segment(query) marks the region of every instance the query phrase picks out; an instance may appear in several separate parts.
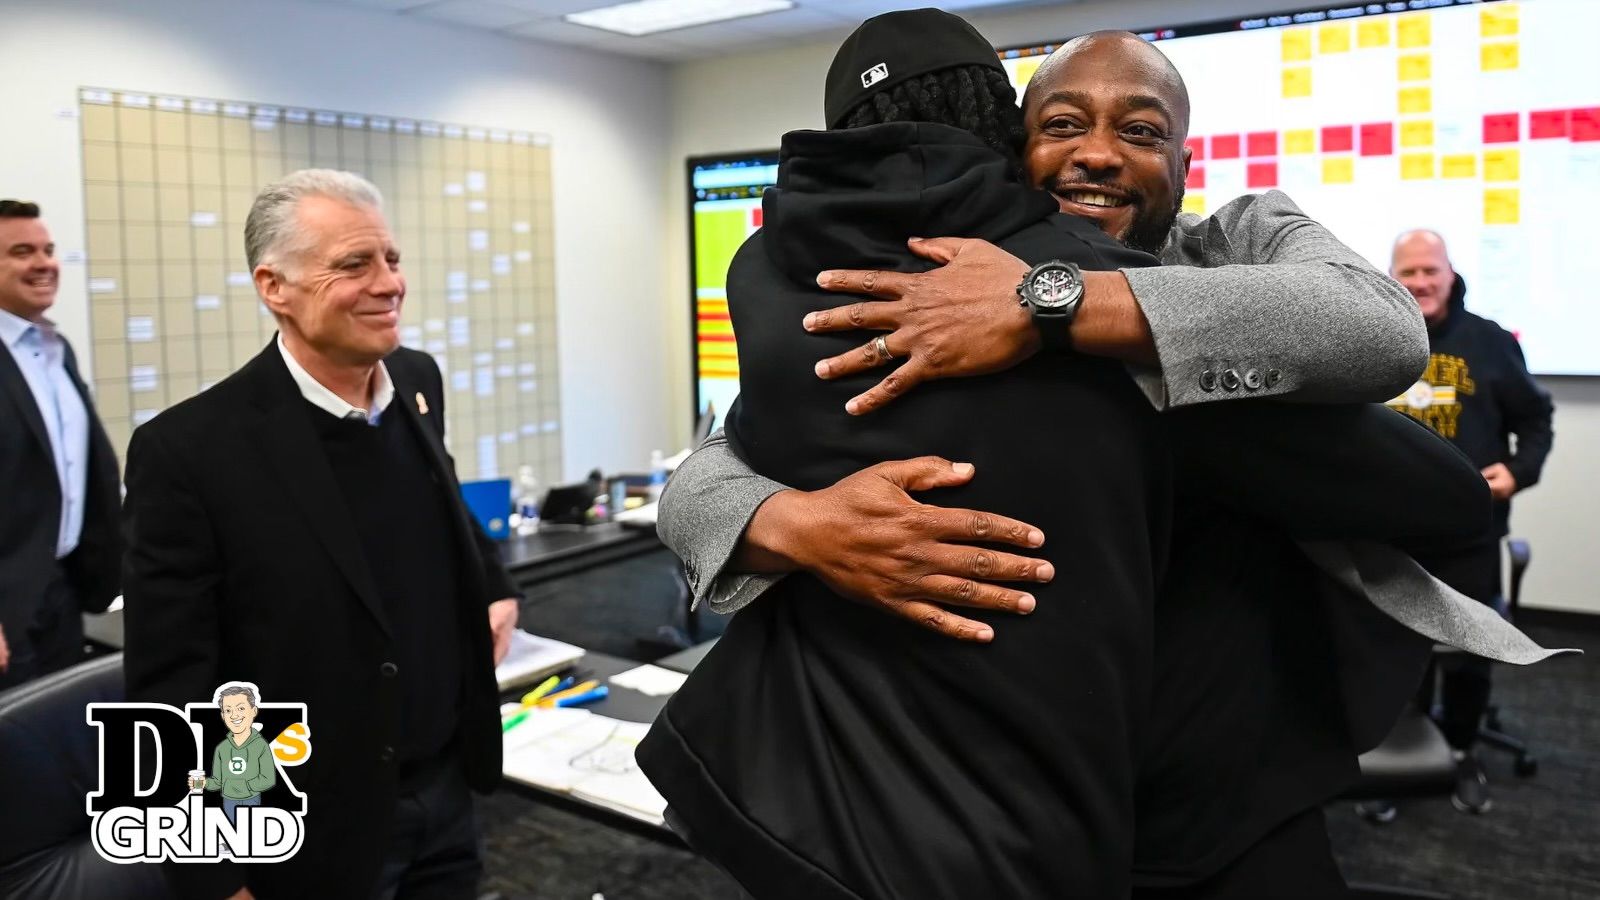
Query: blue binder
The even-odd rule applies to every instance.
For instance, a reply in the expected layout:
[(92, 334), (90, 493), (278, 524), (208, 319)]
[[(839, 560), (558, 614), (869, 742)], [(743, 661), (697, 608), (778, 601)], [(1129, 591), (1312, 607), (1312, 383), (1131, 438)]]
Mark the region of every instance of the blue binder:
[(510, 536), (508, 517), (511, 509), (511, 480), (507, 478), (461, 482), (461, 493), (468, 508), (490, 537), (499, 540)]

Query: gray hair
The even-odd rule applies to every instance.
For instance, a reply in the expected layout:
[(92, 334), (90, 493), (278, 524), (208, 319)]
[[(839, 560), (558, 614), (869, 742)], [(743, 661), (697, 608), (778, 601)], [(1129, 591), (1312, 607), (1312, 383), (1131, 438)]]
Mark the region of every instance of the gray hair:
[(252, 708), (256, 708), (258, 705), (254, 691), (248, 686), (235, 684), (223, 687), (218, 693), (217, 698), (218, 707), (222, 706), (225, 698), (231, 696), (244, 696)]
[(246, 220), (244, 237), (247, 261), (251, 271), (263, 263), (281, 265), (285, 259), (308, 249), (297, 216), (298, 203), (304, 198), (316, 196), (381, 210), (383, 203), (381, 192), (369, 181), (354, 173), (328, 169), (304, 169), (292, 173), (262, 189), (255, 199)]

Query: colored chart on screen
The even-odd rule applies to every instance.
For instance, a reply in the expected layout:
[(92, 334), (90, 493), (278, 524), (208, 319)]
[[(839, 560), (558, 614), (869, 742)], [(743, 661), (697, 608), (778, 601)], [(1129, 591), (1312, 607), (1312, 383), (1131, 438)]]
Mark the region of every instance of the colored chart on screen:
[(690, 182), (693, 199), (692, 256), (695, 297), (696, 413), (704, 412), (708, 405), (714, 408), (719, 423), (738, 393), (738, 358), (726, 295), (727, 270), (740, 246), (761, 224), (761, 193), (776, 180), (776, 153), (690, 160)]
[[(1593, 212), (1600, 207), (1600, 70), (1590, 43), (1600, 31), (1600, 4), (1589, 0), (1498, 0), (1475, 3), (1410, 0), (1343, 6), (1147, 33), (1185, 76), (1193, 106), (1185, 210), (1205, 215), (1242, 194), (1279, 188), (1373, 264), (1387, 270), (1392, 239), (1408, 228), (1432, 228), (1446, 237), (1453, 264), (1469, 284), (1468, 307), (1518, 334), (1534, 373), (1599, 375), (1600, 304), (1591, 302), (1592, 286), (1600, 282), (1600, 255), (1592, 250)], [(1032, 76), (1048, 47), (1002, 51), (1003, 62), (1019, 85)]]

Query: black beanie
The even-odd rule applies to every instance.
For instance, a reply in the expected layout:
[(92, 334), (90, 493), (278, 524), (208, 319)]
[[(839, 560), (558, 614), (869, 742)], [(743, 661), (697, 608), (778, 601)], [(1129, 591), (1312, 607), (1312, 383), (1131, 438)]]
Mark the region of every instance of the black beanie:
[(824, 103), (827, 128), (839, 128), (849, 111), (875, 93), (885, 91), (910, 78), (947, 68), (976, 65), (988, 67), (1005, 74), (994, 47), (964, 19), (935, 8), (890, 12), (866, 20), (842, 43), (827, 73)]

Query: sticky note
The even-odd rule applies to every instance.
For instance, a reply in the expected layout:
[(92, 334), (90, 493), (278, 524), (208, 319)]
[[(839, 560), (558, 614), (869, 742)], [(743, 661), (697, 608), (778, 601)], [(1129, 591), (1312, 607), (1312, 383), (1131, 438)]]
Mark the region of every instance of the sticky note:
[(1393, 153), (1393, 123), (1366, 123), (1360, 127), (1360, 156), (1385, 156)]
[(1480, 36), (1484, 38), (1515, 36), (1519, 30), (1519, 8), (1514, 2), (1485, 7), (1480, 13)]
[(1351, 48), (1351, 33), (1349, 24), (1329, 24), (1321, 26), (1318, 32), (1318, 49), (1320, 53), (1327, 54), (1348, 52)]
[(1214, 160), (1234, 159), (1240, 157), (1241, 145), (1241, 139), (1238, 134), (1220, 135), (1211, 138), (1211, 155)]
[(1197, 190), (1204, 189), (1206, 185), (1206, 171), (1204, 166), (1191, 166), (1186, 177), (1185, 186), (1187, 190)]
[(1600, 141), (1600, 107), (1588, 107), (1569, 110), (1570, 120), (1570, 139), (1574, 142), (1587, 142)]
[(1520, 153), (1514, 147), (1483, 151), (1483, 172), (1485, 182), (1498, 182), (1517, 181), (1520, 176)]
[(1497, 71), (1514, 70), (1519, 67), (1520, 59), (1519, 48), (1521, 44), (1517, 41), (1506, 41), (1502, 42), (1484, 43), (1481, 47), (1481, 71)]
[(1278, 166), (1276, 162), (1251, 162), (1247, 168), (1247, 187), (1251, 189), (1262, 189), (1274, 187), (1278, 184)]
[(1483, 143), (1487, 144), (1500, 143), (1514, 143), (1520, 139), (1519, 113), (1505, 113), (1503, 114), (1486, 114), (1483, 118)]
[(1484, 224), (1489, 225), (1509, 225), (1518, 224), (1520, 220), (1520, 191), (1515, 188), (1493, 188), (1484, 190)]
[(1448, 179), (1471, 178), (1476, 175), (1476, 157), (1472, 154), (1453, 154), (1442, 156), (1440, 160), (1441, 168), (1441, 177)]
[(1354, 130), (1352, 126), (1326, 126), (1321, 129), (1321, 149), (1323, 153), (1336, 152), (1348, 152), (1354, 149)]
[(1401, 123), (1401, 130), (1400, 145), (1407, 148), (1418, 147), (1431, 147), (1434, 142), (1434, 124), (1432, 120), (1410, 120)]
[(1530, 122), (1529, 135), (1531, 139), (1546, 139), (1567, 137), (1569, 133), (1569, 120), (1570, 114), (1568, 110), (1555, 110), (1534, 111), (1530, 113)]
[(1400, 156), (1401, 170), (1401, 178), (1407, 180), (1430, 179), (1434, 177), (1435, 169), (1435, 159), (1433, 153), (1408, 153)]
[(1398, 57), (1398, 77), (1401, 82), (1428, 80), (1431, 76), (1431, 54), (1425, 53), (1403, 54)]
[(1205, 140), (1203, 137), (1191, 137), (1186, 140), (1185, 146), (1191, 153), (1191, 161), (1197, 161), (1206, 159)]
[(1013, 70), (1014, 77), (1019, 87), (1027, 85), (1046, 57), (1042, 56), (1022, 58)]
[(1431, 18), (1427, 13), (1418, 14), (1399, 17), (1396, 22), (1397, 30), (1397, 45), (1401, 48), (1425, 47), (1431, 45)]
[(1186, 193), (1183, 199), (1183, 212), (1204, 216), (1206, 211), (1204, 195), (1196, 193)]
[(1293, 28), (1284, 30), (1281, 40), (1281, 58), (1283, 62), (1309, 61), (1312, 57), (1312, 34), (1310, 28)]
[(1386, 18), (1369, 19), (1357, 23), (1357, 43), (1359, 48), (1365, 49), (1390, 45), (1391, 21)]
[(1351, 183), (1353, 179), (1353, 158), (1346, 156), (1328, 157), (1323, 159), (1323, 182), (1327, 184), (1338, 184)]
[(1311, 96), (1312, 91), (1312, 76), (1310, 67), (1289, 67), (1282, 70), (1282, 98), (1299, 98)]
[(1251, 157), (1276, 156), (1278, 151), (1277, 132), (1273, 131), (1250, 132), (1246, 137), (1247, 155)]
[(1314, 129), (1296, 129), (1283, 132), (1283, 153), (1288, 154), (1304, 154), (1316, 152), (1316, 135)]
[(1431, 87), (1411, 87), (1400, 89), (1398, 93), (1398, 102), (1399, 112), (1404, 115), (1415, 114), (1425, 114), (1432, 111), (1432, 96)]

